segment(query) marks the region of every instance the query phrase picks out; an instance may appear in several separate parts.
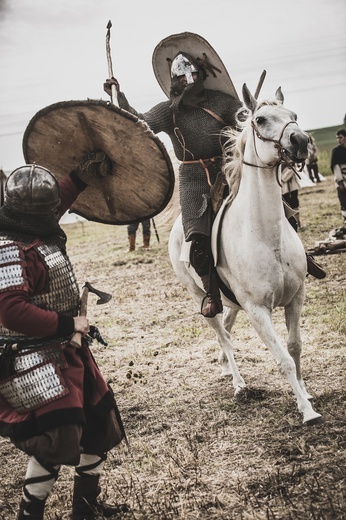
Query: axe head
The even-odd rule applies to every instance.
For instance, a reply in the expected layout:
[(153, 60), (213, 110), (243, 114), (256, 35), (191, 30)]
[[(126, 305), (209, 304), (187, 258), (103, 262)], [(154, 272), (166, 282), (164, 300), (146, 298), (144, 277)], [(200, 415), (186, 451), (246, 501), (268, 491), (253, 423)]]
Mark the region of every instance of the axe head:
[(97, 295), (99, 298), (96, 303), (97, 305), (104, 304), (110, 301), (112, 297), (112, 295), (108, 293), (100, 291), (96, 289), (88, 282), (87, 281), (84, 285), (88, 290), (88, 291), (93, 293)]

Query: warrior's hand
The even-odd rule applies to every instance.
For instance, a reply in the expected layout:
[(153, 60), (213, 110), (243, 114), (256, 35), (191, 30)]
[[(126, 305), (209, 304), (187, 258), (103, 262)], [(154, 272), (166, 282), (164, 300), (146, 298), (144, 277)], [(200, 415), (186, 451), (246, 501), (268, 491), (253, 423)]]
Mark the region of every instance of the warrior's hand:
[(120, 86), (118, 80), (113, 77), (111, 78), (106, 80), (106, 81), (103, 86), (104, 88), (104, 90), (111, 98), (112, 94), (112, 85), (114, 85), (117, 93), (119, 93), (120, 89)]
[(74, 318), (74, 332), (79, 332), (83, 335), (84, 335), (88, 334), (89, 330), (89, 321), (87, 317), (83, 316), (77, 316), (75, 317)]
[(79, 164), (75, 170), (75, 172), (79, 178), (87, 184), (93, 184), (93, 180), (101, 177), (105, 177), (112, 172), (112, 162), (110, 158), (103, 152), (87, 152), (82, 162)]

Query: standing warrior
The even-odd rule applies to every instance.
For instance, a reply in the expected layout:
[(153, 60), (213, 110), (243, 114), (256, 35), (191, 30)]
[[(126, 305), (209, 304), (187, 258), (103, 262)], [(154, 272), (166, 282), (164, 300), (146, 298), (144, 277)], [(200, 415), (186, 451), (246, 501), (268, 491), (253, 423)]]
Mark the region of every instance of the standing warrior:
[[(90, 519), (100, 515), (108, 517), (122, 510), (122, 506), (111, 507), (97, 502), (100, 475), (109, 450), (120, 443), (124, 436), (113, 393), (105, 381), (90, 351), (87, 336), (89, 329), (88, 318), (78, 315), (80, 300), (76, 279), (66, 251), (66, 235), (57, 222), (87, 185), (74, 171), (59, 182), (48, 169), (30, 163), (13, 171), (7, 180), (4, 204), (0, 210), (0, 435), (10, 438), (13, 444), (29, 456), (18, 520), (30, 519), (43, 520), (45, 503), (57, 479), (61, 464), (75, 466), (72, 514), (74, 520)], [(81, 348), (75, 348), (69, 342), (75, 331), (83, 335)]]

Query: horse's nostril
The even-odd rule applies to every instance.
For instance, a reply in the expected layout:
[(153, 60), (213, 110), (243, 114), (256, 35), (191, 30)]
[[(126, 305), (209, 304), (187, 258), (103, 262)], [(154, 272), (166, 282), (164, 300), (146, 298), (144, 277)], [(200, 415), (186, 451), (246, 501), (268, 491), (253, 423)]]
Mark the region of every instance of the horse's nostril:
[(298, 141), (299, 141), (295, 133), (296, 132), (292, 132), (290, 135), (290, 142), (295, 145), (299, 144)]
[(291, 144), (295, 146), (301, 151), (307, 151), (308, 141), (308, 140), (304, 134), (301, 134), (296, 132), (292, 132), (290, 135), (290, 140)]

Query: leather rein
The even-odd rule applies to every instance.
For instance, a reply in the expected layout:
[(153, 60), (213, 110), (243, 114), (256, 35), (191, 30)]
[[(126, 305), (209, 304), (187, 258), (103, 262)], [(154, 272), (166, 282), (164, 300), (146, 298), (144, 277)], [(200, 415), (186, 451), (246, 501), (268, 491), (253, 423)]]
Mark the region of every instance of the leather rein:
[[(257, 138), (264, 142), (273, 142), (275, 147), (278, 151), (278, 157), (277, 162), (273, 165), (264, 165), (262, 166), (253, 164), (243, 160), (243, 164), (253, 167), (265, 169), (268, 168), (276, 169), (276, 180), (280, 187), (283, 187), (279, 179), (279, 165), (284, 164), (294, 171), (294, 172), (300, 180), (301, 178), (297, 170), (289, 163), (284, 158), (283, 154), (289, 155), (288, 153), (282, 146), (280, 142), (282, 138), (283, 134), (285, 130), (289, 124), (297, 124), (297, 121), (290, 121), (285, 124), (282, 129), (279, 135), (279, 139), (267, 138), (261, 135), (253, 120), (252, 119), (251, 124), (253, 130), (254, 138), (256, 134)], [(258, 153), (256, 148), (255, 139), (254, 139), (255, 151), (257, 156), (260, 161), (261, 159)], [(303, 162), (299, 170), (300, 172), (303, 170), (305, 162)]]

